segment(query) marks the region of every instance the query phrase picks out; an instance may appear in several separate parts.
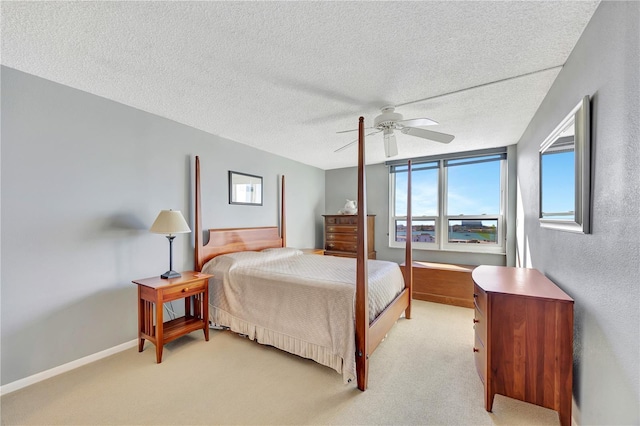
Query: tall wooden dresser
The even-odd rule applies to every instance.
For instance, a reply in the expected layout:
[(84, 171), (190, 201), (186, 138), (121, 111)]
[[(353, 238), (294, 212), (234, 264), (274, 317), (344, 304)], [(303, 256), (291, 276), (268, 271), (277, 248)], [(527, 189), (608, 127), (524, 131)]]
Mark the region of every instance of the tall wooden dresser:
[(473, 270), (475, 313), (474, 321), (475, 335), (474, 352), (476, 368), (484, 386), (486, 411), (491, 411), (495, 393), (514, 398), (558, 411), (561, 425), (571, 426), (573, 364), (573, 316), (574, 300), (541, 273), (534, 269), (482, 265)]
[[(324, 243), (325, 255), (329, 255), (345, 257), (357, 257), (357, 215), (323, 215), (324, 219)], [(367, 221), (368, 243), (368, 259), (376, 259), (374, 231), (375, 225), (375, 215), (367, 215)]]

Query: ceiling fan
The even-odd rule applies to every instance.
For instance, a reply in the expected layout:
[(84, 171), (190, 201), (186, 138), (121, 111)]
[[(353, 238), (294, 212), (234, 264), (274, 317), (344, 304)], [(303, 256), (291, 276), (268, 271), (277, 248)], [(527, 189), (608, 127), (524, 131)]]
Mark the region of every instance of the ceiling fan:
[[(381, 109), (382, 113), (374, 119), (374, 126), (366, 129), (374, 129), (376, 130), (364, 136), (367, 137), (382, 132), (384, 136), (384, 147), (386, 157), (391, 157), (398, 154), (397, 145), (394, 130), (399, 130), (404, 134), (418, 137), (442, 143), (448, 143), (455, 139), (453, 135), (433, 131), (422, 128), (422, 127), (439, 124), (436, 122), (427, 118), (404, 119), (402, 115), (395, 112), (395, 106), (386, 106)], [(338, 152), (347, 148), (357, 142), (357, 139), (333, 151)], [(336, 133), (344, 133), (358, 131), (355, 128), (354, 130), (340, 131)]]

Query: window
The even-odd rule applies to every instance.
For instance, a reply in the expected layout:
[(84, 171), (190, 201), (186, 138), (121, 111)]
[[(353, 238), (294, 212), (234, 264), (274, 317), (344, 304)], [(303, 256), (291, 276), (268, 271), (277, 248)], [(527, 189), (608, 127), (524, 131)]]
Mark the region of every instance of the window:
[[(412, 228), (411, 233), (414, 249), (449, 250), (497, 253), (504, 253), (504, 230), (506, 153), (504, 149), (460, 154), (435, 158), (412, 159)], [(408, 168), (405, 160), (387, 163), (390, 167), (390, 207), (389, 242), (391, 247), (403, 247), (408, 234), (406, 219), (407, 181)]]
[[(432, 245), (436, 244), (436, 221), (438, 214), (438, 194), (439, 162), (428, 162), (412, 166), (412, 229), (413, 241)], [(393, 224), (394, 232), (389, 235), (394, 235), (394, 242), (399, 246), (403, 246), (407, 233), (406, 225), (407, 187), (407, 164), (403, 166), (395, 166), (394, 171), (395, 180), (393, 193), (396, 194), (394, 203), (395, 211)]]

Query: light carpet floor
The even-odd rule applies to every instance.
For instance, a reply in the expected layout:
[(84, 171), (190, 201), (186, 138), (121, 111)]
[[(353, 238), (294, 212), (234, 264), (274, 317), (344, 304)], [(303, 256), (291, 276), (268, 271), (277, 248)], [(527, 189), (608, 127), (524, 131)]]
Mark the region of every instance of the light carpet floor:
[(355, 384), (343, 384), (341, 375), (328, 368), (270, 347), (263, 346), (228, 331), (211, 330), (210, 342), (204, 342), (203, 332), (194, 332), (166, 345), (162, 363), (156, 365), (154, 345), (147, 342), (141, 354), (134, 348), (3, 396), (0, 401), (2, 425), (124, 425), (305, 424), (467, 425), (559, 425), (558, 416), (554, 411), (497, 395), (491, 413), (484, 411), (483, 388), (475, 369), (473, 358), (473, 310), (415, 300), (412, 320), (400, 319), (370, 359), (369, 390), (360, 393)]

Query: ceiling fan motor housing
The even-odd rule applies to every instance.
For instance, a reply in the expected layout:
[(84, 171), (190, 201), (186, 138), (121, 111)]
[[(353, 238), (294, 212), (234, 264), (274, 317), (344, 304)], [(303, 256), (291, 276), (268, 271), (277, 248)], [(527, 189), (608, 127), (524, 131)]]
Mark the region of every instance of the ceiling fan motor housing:
[(395, 113), (393, 107), (387, 107), (382, 109), (382, 113), (374, 119), (374, 128), (395, 128), (396, 123), (403, 120), (403, 116), (399, 113)]

